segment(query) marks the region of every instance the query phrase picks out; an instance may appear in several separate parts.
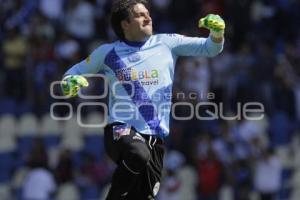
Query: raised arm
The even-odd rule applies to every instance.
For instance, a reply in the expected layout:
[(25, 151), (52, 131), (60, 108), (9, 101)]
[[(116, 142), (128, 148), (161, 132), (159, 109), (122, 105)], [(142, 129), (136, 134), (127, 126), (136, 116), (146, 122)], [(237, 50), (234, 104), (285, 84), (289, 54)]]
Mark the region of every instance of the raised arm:
[(198, 37), (189, 37), (177, 34), (161, 34), (162, 40), (171, 50), (175, 56), (197, 56), (214, 57), (222, 51), (224, 42), (224, 36), (225, 24), (223, 20), (219, 16), (215, 15), (209, 15), (199, 20), (199, 24), (198, 25), (200, 29), (202, 27), (210, 29), (210, 35), (208, 38)]

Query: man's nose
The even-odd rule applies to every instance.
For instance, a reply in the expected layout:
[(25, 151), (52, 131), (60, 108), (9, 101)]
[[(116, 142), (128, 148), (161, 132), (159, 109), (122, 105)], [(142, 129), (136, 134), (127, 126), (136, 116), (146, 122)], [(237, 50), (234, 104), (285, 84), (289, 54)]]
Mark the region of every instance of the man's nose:
[(146, 21), (148, 22), (152, 20), (152, 18), (148, 15), (146, 15), (145, 18)]

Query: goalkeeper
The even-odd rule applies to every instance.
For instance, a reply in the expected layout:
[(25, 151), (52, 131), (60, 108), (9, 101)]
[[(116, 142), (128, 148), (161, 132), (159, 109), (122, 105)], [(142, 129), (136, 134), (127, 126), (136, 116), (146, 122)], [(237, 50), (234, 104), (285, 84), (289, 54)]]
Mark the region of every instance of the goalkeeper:
[(174, 67), (179, 56), (197, 56), (214, 57), (223, 50), (225, 24), (220, 16), (211, 14), (199, 20), (198, 28), (206, 28), (210, 30), (210, 34), (208, 38), (194, 37), (187, 37), (177, 34), (153, 34), (151, 17), (147, 8), (148, 4), (146, 0), (119, 0), (114, 3), (111, 16), (111, 25), (119, 40), (112, 43), (102, 45), (93, 51), (88, 58), (75, 65), (66, 72), (62, 82), (62, 87), (65, 94), (71, 96), (76, 96), (79, 89), (88, 86), (88, 81), (84, 78), (84, 74), (95, 74), (101, 72), (105, 74), (110, 85), (109, 108), (108, 124), (105, 128), (104, 135), (104, 143), (107, 154), (118, 165), (112, 177), (112, 181), (107, 200), (135, 199), (142, 200), (154, 199), (158, 192), (162, 173), (164, 149), (164, 139), (169, 133), (169, 117), (170, 113)]

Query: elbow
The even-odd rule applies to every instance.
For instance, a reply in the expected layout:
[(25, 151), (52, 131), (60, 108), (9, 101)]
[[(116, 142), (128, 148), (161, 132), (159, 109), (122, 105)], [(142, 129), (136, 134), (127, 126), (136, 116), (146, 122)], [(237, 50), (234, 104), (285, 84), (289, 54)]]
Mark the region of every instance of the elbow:
[(224, 44), (224, 40), (223, 38), (222, 42), (217, 43), (212, 41), (210, 38), (208, 39), (207, 40), (206, 44), (206, 48), (208, 56), (209, 57), (214, 57), (221, 53), (223, 49)]
[(214, 49), (210, 51), (208, 51), (209, 53), (208, 52), (208, 57), (214, 57), (218, 55), (222, 52), (223, 48), (224, 47), (222, 47), (218, 49)]

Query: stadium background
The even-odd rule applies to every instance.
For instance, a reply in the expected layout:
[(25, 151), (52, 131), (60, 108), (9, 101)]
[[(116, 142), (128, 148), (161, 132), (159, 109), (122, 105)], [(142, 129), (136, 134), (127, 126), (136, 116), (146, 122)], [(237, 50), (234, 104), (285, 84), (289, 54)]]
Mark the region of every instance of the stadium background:
[[(216, 97), (209, 101), (223, 104), (226, 115), (233, 115), (237, 110), (238, 103), (261, 102), (265, 108), (265, 117), (260, 121), (238, 120), (217, 120), (201, 121), (194, 118), (188, 121), (172, 120), (171, 133), (167, 141), (167, 150), (164, 177), (158, 199), (163, 200), (198, 200), (269, 199), (261, 193), (267, 192), (276, 193), (277, 199), (300, 199), (300, 140), (299, 136), (300, 104), (300, 86), (299, 82), (300, 68), (300, 0), (151, 0), (151, 9), (155, 32), (178, 33), (190, 36), (208, 36), (208, 31), (197, 29), (197, 20), (209, 13), (216, 13), (224, 17), (226, 24), (226, 41), (223, 53), (214, 59), (198, 58), (183, 58), (177, 63), (173, 102), (188, 102), (194, 104), (207, 101), (207, 93), (213, 93)], [(0, 39), (1, 43), (0, 62), (0, 199), (21, 199), (25, 187), (33, 192), (54, 190), (55, 199), (72, 200), (80, 199), (87, 200), (101, 199), (115, 167), (104, 154), (102, 140), (102, 129), (82, 128), (78, 126), (75, 113), (70, 120), (53, 121), (49, 115), (50, 107), (53, 103), (71, 102), (75, 111), (79, 103), (86, 102), (79, 98), (66, 101), (50, 97), (49, 87), (52, 81), (60, 80), (64, 72), (73, 64), (87, 57), (92, 50), (101, 43), (113, 41), (115, 37), (109, 25), (109, 12), (112, 1), (102, 0), (0, 0)], [(103, 120), (102, 110), (94, 106), (86, 106), (82, 111), (84, 123), (93, 124)], [(41, 176), (55, 180), (55, 184), (37, 176), (34, 183), (28, 183), (28, 177), (34, 173), (38, 166), (46, 169)], [(87, 90), (87, 94), (97, 94), (104, 89), (96, 80), (91, 80), (91, 87)], [(68, 117), (68, 106), (56, 106), (54, 112), (57, 117)], [(189, 115), (187, 108), (183, 107), (175, 110), (179, 116)], [(191, 92), (198, 94), (187, 98)], [(184, 92), (185, 97), (175, 95)], [(104, 98), (95, 102), (106, 102)], [(198, 111), (203, 115), (205, 109)]]

